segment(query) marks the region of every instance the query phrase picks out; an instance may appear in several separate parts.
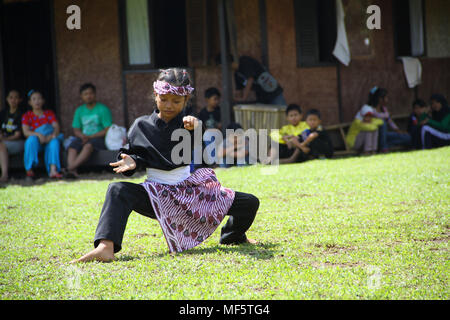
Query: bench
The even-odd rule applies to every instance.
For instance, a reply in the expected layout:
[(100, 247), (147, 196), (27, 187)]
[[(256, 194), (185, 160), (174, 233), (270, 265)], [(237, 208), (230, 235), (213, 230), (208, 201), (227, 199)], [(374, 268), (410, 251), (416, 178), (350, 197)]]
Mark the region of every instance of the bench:
[[(117, 161), (117, 157), (118, 151), (103, 150), (99, 150), (94, 152), (88, 160), (80, 167), (81, 169), (92, 168), (109, 168), (109, 163)], [(23, 153), (21, 153), (10, 157), (10, 164), (9, 166), (11, 170), (24, 170)], [(60, 155), (62, 169), (67, 166), (67, 153), (62, 147), (61, 152), (61, 157)], [(45, 170), (44, 161), (44, 154), (43, 152), (39, 154), (39, 164), (37, 169), (41, 169)]]

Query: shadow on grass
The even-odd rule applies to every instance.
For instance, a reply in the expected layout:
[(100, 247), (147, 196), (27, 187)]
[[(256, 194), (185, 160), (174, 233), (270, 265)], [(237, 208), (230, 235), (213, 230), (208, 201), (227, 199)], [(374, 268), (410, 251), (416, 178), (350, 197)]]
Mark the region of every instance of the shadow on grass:
[(266, 243), (260, 243), (256, 245), (249, 244), (233, 245), (222, 245), (218, 244), (212, 247), (198, 247), (173, 255), (168, 252), (161, 253), (154, 255), (127, 255), (129, 254), (119, 255), (113, 262), (126, 262), (144, 260), (149, 258), (152, 259), (166, 258), (170, 256), (175, 257), (216, 254), (228, 254), (237, 253), (243, 255), (247, 255), (258, 260), (268, 260), (272, 259), (277, 251), (275, 248), (280, 245), (277, 243), (264, 242)]
[(273, 258), (276, 251), (276, 247), (280, 244), (267, 242), (268, 243), (262, 243), (255, 245), (250, 244), (232, 245), (228, 246), (219, 244), (212, 247), (205, 247), (207, 248), (198, 247), (176, 254), (182, 256), (187, 256), (208, 254), (223, 253), (225, 254), (230, 253), (237, 253), (250, 256), (255, 259), (262, 260), (268, 260)]
[[(203, 248), (199, 247), (194, 248), (180, 253), (175, 254), (173, 257), (178, 257), (200, 255), (217, 254), (217, 253), (221, 254), (236, 253), (249, 256), (255, 259), (260, 260), (269, 260), (273, 258), (277, 250), (275, 248), (280, 245), (277, 243), (273, 243), (268, 242), (255, 245), (250, 244), (232, 245), (228, 246), (219, 244), (212, 247)], [(144, 259), (148, 257), (127, 255), (122, 255), (116, 258), (115, 262), (125, 262)], [(163, 253), (160, 253), (149, 258), (163, 258), (171, 255), (167, 252)]]
[[(77, 182), (102, 181), (107, 181), (122, 180), (127, 178), (121, 174), (117, 174), (109, 170), (104, 170), (100, 172), (97, 171), (80, 173), (79, 177), (75, 179), (64, 178), (60, 179), (52, 179), (47, 176), (45, 172), (36, 171), (36, 179), (32, 180), (27, 180), (24, 173), (15, 173), (9, 181), (4, 183), (0, 183), (0, 189), (4, 189), (9, 186), (13, 186), (30, 187), (41, 186), (50, 183), (56, 183), (69, 184)], [(143, 172), (138, 172), (135, 177), (139, 177)]]

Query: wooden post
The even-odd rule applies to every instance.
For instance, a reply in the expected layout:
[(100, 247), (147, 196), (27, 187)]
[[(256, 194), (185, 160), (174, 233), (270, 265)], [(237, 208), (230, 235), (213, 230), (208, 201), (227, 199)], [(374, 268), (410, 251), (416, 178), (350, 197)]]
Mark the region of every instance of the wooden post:
[(337, 65), (337, 80), (338, 100), (338, 108), (339, 122), (342, 123), (344, 122), (343, 115), (342, 96), (342, 91), (341, 93), (342, 88), (341, 77), (341, 64), (338, 60)]
[(267, 17), (266, 0), (259, 0), (258, 7), (259, 5), (259, 20), (260, 24), (261, 44), (261, 58), (262, 64), (268, 68), (269, 68), (268, 48), (267, 31)]
[(4, 79), (3, 57), (2, 44), (2, 29), (3, 9), (3, 1), (1, 1), (0, 4), (0, 109), (1, 111), (2, 107), (6, 107), (5, 102), (6, 89), (6, 85)]
[[(225, 129), (231, 121), (231, 110), (232, 94), (231, 77), (229, 56), (229, 52), (227, 42), (227, 35), (225, 9), (225, 5), (224, 0), (218, 0), (218, 12), (219, 26), (220, 38), (221, 58), (222, 80), (222, 93), (221, 112), (221, 116), (222, 130), (225, 134)], [(233, 14), (232, 12), (227, 14)]]

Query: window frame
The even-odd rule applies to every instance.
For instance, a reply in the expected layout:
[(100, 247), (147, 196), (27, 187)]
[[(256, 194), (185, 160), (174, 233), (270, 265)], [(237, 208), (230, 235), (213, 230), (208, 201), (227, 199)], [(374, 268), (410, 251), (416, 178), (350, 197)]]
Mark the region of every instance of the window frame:
[(126, 0), (118, 0), (119, 15), (120, 23), (120, 33), (122, 52), (122, 63), (124, 71), (140, 71), (138, 70), (149, 71), (156, 70), (155, 63), (154, 33), (153, 22), (153, 0), (147, 0), (147, 6), (149, 25), (150, 63), (148, 64), (141, 64), (137, 65), (130, 64), (129, 56), (128, 33), (128, 28), (126, 8)]
[[(392, 14), (392, 19), (394, 36), (393, 37), (394, 47), (394, 51), (395, 59), (397, 59), (405, 55), (399, 55), (398, 40), (399, 35), (397, 27), (397, 20), (396, 22), (397, 14), (397, 8), (393, 0), (391, 4)], [(424, 58), (428, 57), (427, 37), (426, 22), (426, 5), (424, 0), (421, 0), (422, 6), (422, 12), (423, 34), (423, 43), (424, 51), (422, 55), (412, 56), (412, 47), (411, 49), (409, 57), (420, 58)], [(411, 29), (411, 23), (409, 20), (409, 26)]]
[[(297, 4), (299, 0), (292, 0), (294, 8), (293, 13), (294, 13), (295, 33), (296, 43), (295, 48), (296, 46), (296, 62), (297, 68), (306, 68), (329, 67), (335, 67), (338, 65), (338, 61), (333, 55), (333, 61), (320, 61), (319, 26), (318, 28), (319, 23), (318, 16), (318, 10), (316, 10), (316, 20), (317, 27), (316, 32), (317, 38), (315, 43), (317, 52), (316, 61), (314, 62), (306, 62), (306, 63), (302, 60), (302, 56), (301, 52), (302, 52), (300, 36), (301, 32), (301, 26), (300, 21), (297, 14), (299, 9)], [(336, 11), (337, 9), (335, 5), (334, 10), (336, 16)], [(336, 23), (336, 35), (337, 33), (337, 21)]]

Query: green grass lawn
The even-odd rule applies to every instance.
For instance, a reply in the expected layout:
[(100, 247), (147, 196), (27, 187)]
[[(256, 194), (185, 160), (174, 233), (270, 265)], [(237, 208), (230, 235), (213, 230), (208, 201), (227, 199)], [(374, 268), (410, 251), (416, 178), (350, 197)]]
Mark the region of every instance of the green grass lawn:
[[(82, 180), (74, 182), (54, 182), (32, 187), (12, 186), (0, 190), (0, 299), (7, 299), (449, 299), (449, 278), (450, 148), (434, 150), (334, 160), (319, 160), (301, 164), (279, 166), (277, 173), (260, 166), (215, 170), (222, 184), (235, 190), (255, 194), (260, 200), (260, 210), (247, 236), (262, 242), (257, 246), (247, 245), (229, 247), (218, 244), (219, 230), (202, 245), (173, 257), (168, 254), (167, 246), (157, 221), (133, 213), (129, 218), (122, 249), (114, 263), (104, 264), (96, 262), (80, 265), (69, 265), (70, 261), (92, 249), (92, 241), (107, 187), (111, 180)], [(140, 183), (143, 175), (126, 181)]]

